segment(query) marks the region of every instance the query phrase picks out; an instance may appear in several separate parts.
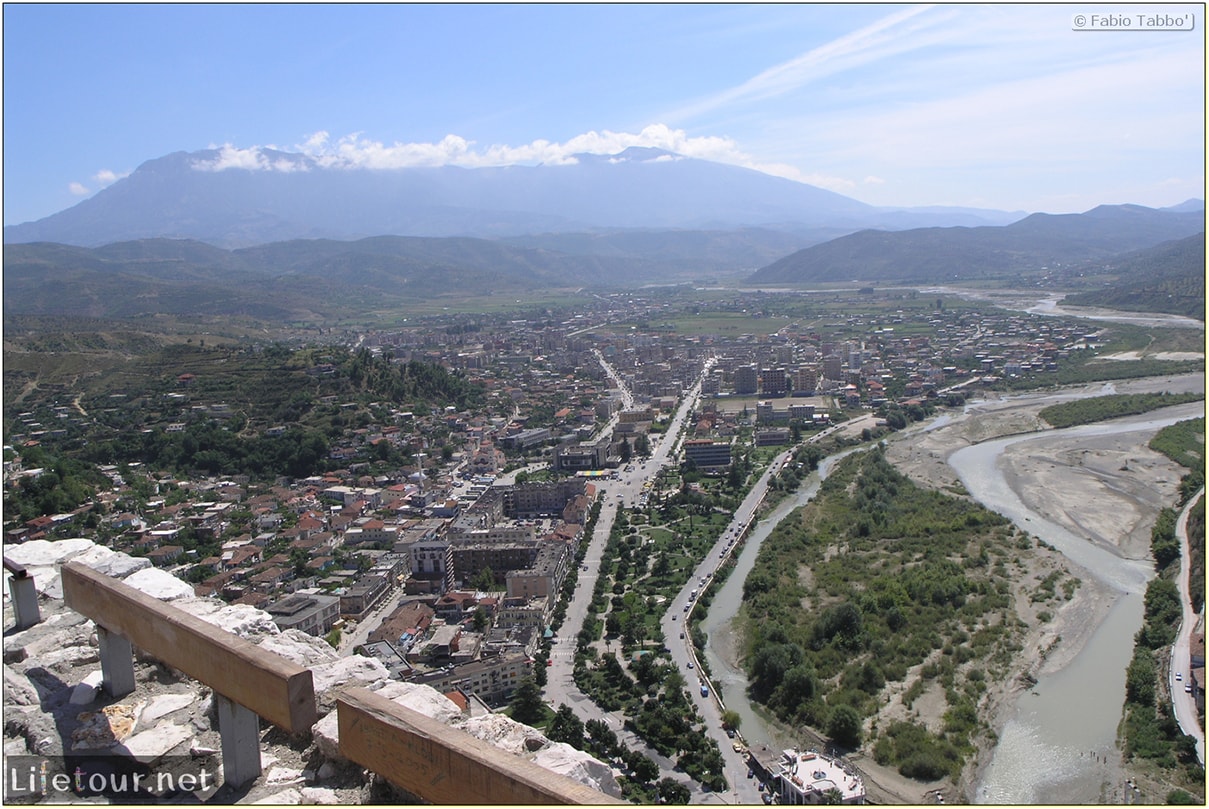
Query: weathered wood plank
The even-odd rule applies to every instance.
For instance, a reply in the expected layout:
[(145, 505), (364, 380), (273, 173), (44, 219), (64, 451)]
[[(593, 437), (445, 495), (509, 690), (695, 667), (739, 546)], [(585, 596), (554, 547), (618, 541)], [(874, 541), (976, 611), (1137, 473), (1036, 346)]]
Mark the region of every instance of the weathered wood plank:
[(140, 591), (120, 581), (97, 572), (77, 562), (68, 562), (60, 568), (66, 605), (172, 667), (201, 682), (272, 723), (292, 733), (309, 731), (318, 717), (311, 671)]
[(363, 688), (347, 688), (337, 698), (339, 741), (341, 754), (423, 800), (436, 804), (523, 805), (548, 804), (620, 804), (615, 798), (493, 746), (459, 730), (379, 696)]

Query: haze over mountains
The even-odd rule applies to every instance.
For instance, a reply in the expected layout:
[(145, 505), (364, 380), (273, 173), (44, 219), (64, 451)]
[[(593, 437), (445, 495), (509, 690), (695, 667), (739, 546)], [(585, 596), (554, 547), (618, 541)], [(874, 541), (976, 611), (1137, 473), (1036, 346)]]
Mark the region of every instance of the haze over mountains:
[(957, 208), (921, 209), (880, 209), (824, 189), (739, 167), (679, 156), (659, 149), (633, 147), (613, 156), (578, 154), (576, 164), (474, 168), (451, 167), (375, 169), (325, 167), (311, 157), (263, 149), (236, 162), (223, 151), (180, 152), (146, 162), (132, 174), (69, 209), (37, 221), (5, 227), (4, 243), (47, 241), (86, 246), (146, 238), (186, 238), (224, 247), (241, 247), (299, 238), (354, 239), (380, 235), (500, 237), (624, 228), (722, 230), (746, 227), (774, 227), (780, 230), (826, 229), (828, 235), (865, 228), (1006, 224), (1025, 214)]
[[(237, 314), (284, 319), (326, 318), (372, 305), (375, 309), (459, 292), (508, 293), (571, 287), (613, 287), (723, 279), (759, 286), (786, 286), (855, 281), (948, 283), (990, 278), (1011, 281), (1079, 267), (1123, 264), (1119, 256), (1199, 234), (1203, 246), (1204, 204), (1196, 199), (1168, 209), (1104, 205), (1082, 214), (1025, 214), (960, 208), (880, 209), (822, 189), (746, 169), (635, 147), (613, 156), (581, 155), (573, 165), (485, 168), (326, 169), (312, 157), (267, 150), (183, 152), (152, 160), (97, 195), (51, 217), (5, 228), (4, 314), (128, 317), (157, 313)], [(1188, 267), (1192, 249), (1147, 261), (1181, 277), (1204, 266)], [(1174, 281), (1183, 296), (1195, 285)]]

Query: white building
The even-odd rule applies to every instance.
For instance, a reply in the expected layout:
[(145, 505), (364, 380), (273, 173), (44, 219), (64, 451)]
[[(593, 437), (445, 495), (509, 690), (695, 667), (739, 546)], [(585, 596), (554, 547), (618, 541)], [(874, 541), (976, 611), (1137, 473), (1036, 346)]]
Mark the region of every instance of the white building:
[(865, 789), (861, 778), (854, 769), (846, 766), (841, 761), (813, 751), (784, 750), (778, 763), (779, 767), (775, 775), (775, 787), (781, 804), (819, 804), (832, 802), (825, 797), (832, 789), (838, 791), (840, 798), (839, 802), (845, 804), (863, 804), (865, 799)]

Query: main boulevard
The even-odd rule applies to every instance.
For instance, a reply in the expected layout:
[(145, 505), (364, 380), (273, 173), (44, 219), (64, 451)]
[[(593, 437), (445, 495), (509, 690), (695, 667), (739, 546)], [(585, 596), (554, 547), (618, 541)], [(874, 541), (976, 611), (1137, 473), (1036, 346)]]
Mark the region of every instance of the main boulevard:
[[(777, 456), (755, 483), (708, 554), (700, 562), (680, 593), (671, 599), (660, 623), (673, 662), (684, 675), (691, 694), (704, 721), (706, 733), (717, 742), (725, 763), (724, 774), (730, 788), (724, 793), (706, 793), (701, 785), (674, 771), (677, 763), (649, 748), (642, 740), (624, 729), (624, 715), (603, 710), (578, 689), (573, 680), (576, 636), (587, 615), (604, 548), (621, 504), (632, 504), (638, 499), (644, 482), (652, 478), (672, 459), (687, 417), (695, 410), (700, 396), (701, 379), (685, 395), (664, 435), (654, 445), (651, 458), (618, 470), (618, 480), (597, 483), (602, 507), (560, 635), (553, 640), (545, 698), (554, 709), (563, 703), (571, 707), (582, 721), (594, 719), (606, 722), (622, 741), (656, 761), (664, 772), (687, 785), (694, 792), (692, 802), (759, 804), (762, 797), (756, 781), (747, 777), (748, 767), (744, 754), (737, 752), (721, 723), (722, 707), (712, 686), (707, 697), (701, 695), (698, 679), (699, 665), (684, 623), (693, 602), (689, 595), (707, 583), (727, 557), (737, 549), (767, 491), (769, 479), (793, 452), (789, 449)], [(870, 416), (827, 429), (813, 438), (820, 439), (836, 430), (857, 431), (873, 425)], [(599, 354), (598, 358), (608, 375), (620, 386), (627, 401), (632, 401), (621, 377)], [(708, 363), (700, 378), (710, 369)]]
[[(676, 762), (656, 752), (623, 727), (624, 717), (618, 712), (604, 711), (579, 690), (573, 680), (576, 634), (586, 618), (599, 570), (602, 555), (621, 502), (634, 503), (641, 492), (643, 482), (653, 477), (668, 461), (686, 420), (695, 408), (700, 395), (700, 379), (685, 396), (662, 438), (654, 443), (651, 458), (634, 462), (628, 471), (620, 469), (616, 481), (596, 482), (602, 508), (583, 561), (584, 569), (580, 571), (577, 586), (567, 610), (561, 633), (553, 640), (545, 696), (550, 706), (569, 705), (583, 722), (593, 719), (605, 722), (626, 745), (644, 753), (658, 764), (665, 775), (671, 775), (695, 792), (694, 802), (699, 802), (703, 793), (701, 785), (675, 772)], [(601, 356), (600, 361), (605, 370), (621, 387), (625, 401), (633, 401), (623, 382), (612, 367)], [(752, 783), (748, 802), (759, 802), (759, 794)], [(726, 777), (734, 785), (729, 768)], [(688, 659), (682, 656), (681, 665)], [(730, 750), (728, 742), (722, 746)], [(740, 780), (746, 771), (745, 765)]]

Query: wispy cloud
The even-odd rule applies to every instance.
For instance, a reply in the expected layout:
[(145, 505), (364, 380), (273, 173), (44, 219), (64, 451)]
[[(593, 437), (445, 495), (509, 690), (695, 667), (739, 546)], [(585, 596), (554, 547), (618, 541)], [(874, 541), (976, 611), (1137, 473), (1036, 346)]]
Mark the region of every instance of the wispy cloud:
[(746, 102), (764, 101), (796, 91), (820, 79), (837, 73), (893, 57), (934, 44), (943, 34), (924, 35), (927, 29), (933, 28), (952, 15), (948, 13), (919, 20), (921, 15), (934, 9), (932, 5), (920, 5), (895, 12), (871, 24), (812, 49), (790, 60), (765, 70), (736, 86), (671, 112), (666, 118), (676, 121), (690, 120), (712, 111)]
[(91, 190), (82, 184), (77, 182), (71, 182), (69, 185), (69, 190), (72, 195), (83, 196), (90, 194)]

